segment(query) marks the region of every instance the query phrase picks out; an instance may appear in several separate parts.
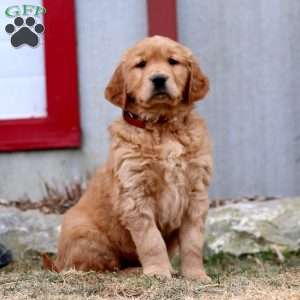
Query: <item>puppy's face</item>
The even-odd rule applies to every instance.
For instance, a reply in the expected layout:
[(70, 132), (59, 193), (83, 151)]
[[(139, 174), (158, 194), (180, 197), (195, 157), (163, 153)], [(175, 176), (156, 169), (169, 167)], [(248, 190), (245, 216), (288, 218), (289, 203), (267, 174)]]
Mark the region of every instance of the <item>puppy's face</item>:
[(129, 50), (124, 56), (122, 61), (118, 67), (106, 89), (106, 98), (118, 106), (125, 108), (128, 100), (133, 101), (145, 109), (149, 108), (165, 106), (174, 107), (182, 103), (189, 104), (204, 97), (208, 90), (208, 80), (202, 73), (198, 65), (192, 55), (190, 50), (184, 47), (178, 43), (167, 38), (157, 36), (145, 39)]
[(189, 73), (187, 57), (183, 47), (178, 46), (175, 42), (161, 38), (154, 39), (146, 39), (128, 52), (124, 61), (124, 67), (126, 74), (127, 93), (136, 100), (141, 106), (146, 107), (154, 106), (158, 104), (164, 104), (174, 106), (178, 104), (182, 99), (184, 91), (188, 78)]

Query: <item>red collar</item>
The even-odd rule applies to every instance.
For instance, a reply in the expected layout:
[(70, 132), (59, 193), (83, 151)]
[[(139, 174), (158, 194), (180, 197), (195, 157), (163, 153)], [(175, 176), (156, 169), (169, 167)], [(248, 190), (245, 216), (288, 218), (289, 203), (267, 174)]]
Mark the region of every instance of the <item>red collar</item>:
[(146, 123), (145, 120), (140, 119), (139, 116), (133, 113), (126, 110), (123, 110), (123, 119), (129, 124), (139, 128), (145, 128)]
[[(138, 115), (126, 110), (123, 110), (123, 119), (129, 124), (136, 127), (141, 128), (145, 128), (146, 124), (146, 120), (141, 119)], [(165, 117), (161, 116), (158, 120), (157, 122), (158, 124), (162, 124), (167, 122), (167, 120)]]

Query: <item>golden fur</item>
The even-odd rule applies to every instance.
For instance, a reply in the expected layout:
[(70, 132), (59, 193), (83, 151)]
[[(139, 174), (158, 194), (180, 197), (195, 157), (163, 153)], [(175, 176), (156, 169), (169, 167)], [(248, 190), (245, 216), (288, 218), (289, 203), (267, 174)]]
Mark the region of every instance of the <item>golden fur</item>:
[[(106, 89), (106, 98), (114, 104), (132, 112), (145, 121), (145, 128), (139, 128), (129, 124), (121, 118), (112, 123), (109, 129), (111, 137), (110, 153), (107, 163), (97, 171), (87, 190), (79, 202), (65, 214), (59, 241), (58, 256), (53, 267), (59, 271), (70, 268), (81, 270), (116, 270), (141, 264), (144, 274), (171, 277), (170, 258), (179, 244), (181, 260), (181, 272), (183, 276), (208, 281), (209, 279), (203, 268), (202, 255), (204, 225), (208, 207), (208, 196), (207, 191), (212, 171), (212, 151), (205, 122), (193, 111), (193, 103), (205, 96), (208, 90), (208, 81), (201, 71), (190, 51), (178, 43), (163, 37), (156, 36), (145, 39), (127, 51), (112, 77)], [(157, 74), (163, 74), (167, 78), (166, 93), (156, 95), (150, 79)], [(162, 116), (165, 122), (158, 122)]]

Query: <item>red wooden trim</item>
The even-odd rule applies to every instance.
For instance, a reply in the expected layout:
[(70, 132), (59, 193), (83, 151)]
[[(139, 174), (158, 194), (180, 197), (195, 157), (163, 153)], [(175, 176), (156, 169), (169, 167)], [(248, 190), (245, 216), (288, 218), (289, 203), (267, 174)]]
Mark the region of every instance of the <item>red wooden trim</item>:
[(42, 149), (61, 148), (70, 148), (79, 145), (80, 140), (79, 137), (79, 132), (76, 130), (62, 130), (61, 128), (57, 129), (51, 122), (50, 118), (33, 118), (31, 119), (23, 119), (4, 121), (0, 121), (0, 151), (34, 150)]
[[(47, 109), (49, 118), (52, 124), (55, 124), (56, 130), (62, 132), (68, 131), (71, 138), (76, 131), (79, 135), (79, 118), (78, 95), (77, 66), (76, 40), (75, 13), (74, 0), (43, 0), (44, 6), (47, 10), (44, 21), (46, 30), (45, 41), (46, 73), (46, 80), (48, 105)], [(68, 142), (68, 146), (79, 146), (79, 136), (78, 137), (78, 142), (73, 145)]]
[(176, 0), (148, 0), (148, 32), (149, 36), (156, 35), (160, 35), (168, 37), (174, 39), (172, 40), (177, 40), (177, 27)]
[(76, 147), (80, 146), (79, 110), (78, 101), (78, 97), (77, 66), (75, 17), (74, 0), (43, 0), (43, 6), (48, 10), (44, 16), (45, 32), (45, 59), (46, 81), (47, 107), (47, 117), (43, 118), (20, 119), (14, 120), (0, 120), (0, 151), (34, 150), (38, 149), (65, 148)]

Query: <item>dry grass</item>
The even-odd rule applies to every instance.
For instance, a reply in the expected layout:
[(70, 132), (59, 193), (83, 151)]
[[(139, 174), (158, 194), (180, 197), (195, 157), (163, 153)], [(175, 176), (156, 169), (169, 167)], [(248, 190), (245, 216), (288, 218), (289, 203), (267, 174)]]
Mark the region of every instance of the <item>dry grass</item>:
[(275, 257), (271, 254), (261, 254), (263, 255), (243, 257), (239, 259), (228, 256), (219, 255), (206, 262), (206, 266), (213, 279), (213, 283), (209, 285), (203, 285), (199, 282), (188, 281), (178, 276), (170, 280), (160, 280), (139, 275), (114, 273), (106, 274), (101, 274), (93, 272), (83, 273), (72, 271), (60, 274), (42, 271), (39, 266), (39, 258), (32, 256), (26, 258), (7, 267), (0, 272), (0, 299), (18, 300), (33, 299), (55, 299), (64, 300), (75, 299), (147, 299), (152, 300), (157, 299), (196, 299), (219, 300), (227, 299), (244, 300), (254, 300), (258, 299), (267, 300), (300, 300), (300, 254), (289, 255), (284, 264), (278, 264)]

